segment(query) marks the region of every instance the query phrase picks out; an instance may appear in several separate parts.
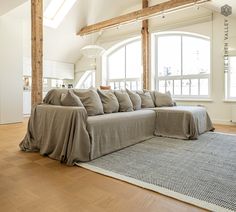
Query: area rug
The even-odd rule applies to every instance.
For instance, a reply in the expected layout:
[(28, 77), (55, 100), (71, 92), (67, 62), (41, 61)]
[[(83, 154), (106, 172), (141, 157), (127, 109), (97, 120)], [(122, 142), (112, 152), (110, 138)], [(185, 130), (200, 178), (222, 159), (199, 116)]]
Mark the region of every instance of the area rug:
[(152, 190), (157, 192), (197, 206), (214, 211), (236, 211), (236, 136), (226, 134), (209, 132), (200, 136), (198, 140), (185, 140), (157, 137), (151, 139), (110, 154), (87, 163), (79, 163), (77, 165), (101, 174), (122, 180), (141, 187)]

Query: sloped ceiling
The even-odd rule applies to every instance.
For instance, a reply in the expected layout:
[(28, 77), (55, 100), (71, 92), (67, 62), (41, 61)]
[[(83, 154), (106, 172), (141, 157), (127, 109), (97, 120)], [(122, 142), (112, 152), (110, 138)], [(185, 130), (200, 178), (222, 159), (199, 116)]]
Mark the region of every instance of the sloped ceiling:
[[(105, 0), (78, 0), (63, 21), (57, 29), (53, 29), (48, 27), (44, 27), (44, 58), (51, 60), (59, 61), (63, 62), (74, 63), (79, 59), (81, 55), (79, 50), (87, 44), (95, 41), (98, 35), (95, 35), (83, 37), (77, 36), (76, 34), (78, 30), (85, 26), (99, 21), (108, 19), (120, 15), (124, 9), (125, 10), (140, 0), (121, 0), (117, 1)], [(24, 44), (24, 52), (25, 56), (30, 56), (31, 49), (30, 39), (31, 41), (30, 32), (31, 32), (30, 27), (31, 27), (30, 20), (30, 1), (27, 1), (26, 3), (16, 8), (7, 14), (8, 15), (18, 19), (22, 19), (24, 22), (24, 29), (25, 33)], [(51, 1), (49, 0), (44, 0), (44, 8)]]
[(27, 2), (27, 0), (0, 0), (0, 16), (5, 14), (11, 10), (24, 3), (25, 2)]
[(44, 29), (45, 35), (44, 39), (45, 51), (45, 57), (48, 59), (61, 60), (59, 61), (65, 60), (66, 57), (67, 62), (71, 62), (75, 63), (80, 56), (79, 48), (80, 49), (88, 43), (93, 43), (98, 35), (92, 35), (84, 37), (77, 36), (76, 33), (84, 26), (119, 15), (127, 6), (128, 1), (128, 5), (132, 5), (137, 0), (133, 0), (125, 1), (127, 0), (116, 1), (117, 6), (114, 7), (114, 1), (108, 0), (77, 0), (77, 2), (70, 12), (66, 17), (61, 24), (57, 29), (53, 29), (46, 27)]
[[(97, 38), (98, 34), (82, 37), (76, 35), (77, 32), (83, 27), (87, 25), (92, 24), (132, 11), (136, 10), (141, 8), (141, 0), (77, 0), (74, 6), (57, 29), (55, 29), (44, 27), (44, 58), (52, 60), (65, 62), (74, 63), (81, 57), (80, 50), (84, 45), (94, 42)], [(19, 19), (21, 18), (24, 22), (25, 35), (24, 44), (24, 52), (25, 56), (30, 56), (30, 50), (31, 46), (30, 41), (31, 40), (30, 35), (30, 1), (20, 0), (0, 0), (1, 6), (0, 12), (8, 10), (4, 8), (11, 8), (25, 2), (27, 2), (13, 10), (7, 14)], [(212, 2), (206, 5), (207, 7), (218, 11), (220, 7), (225, 4), (229, 4), (234, 8), (236, 8), (236, 0), (212, 0)], [(167, 0), (149, 0), (150, 6)], [(50, 0), (44, 0), (44, 6), (46, 7)]]

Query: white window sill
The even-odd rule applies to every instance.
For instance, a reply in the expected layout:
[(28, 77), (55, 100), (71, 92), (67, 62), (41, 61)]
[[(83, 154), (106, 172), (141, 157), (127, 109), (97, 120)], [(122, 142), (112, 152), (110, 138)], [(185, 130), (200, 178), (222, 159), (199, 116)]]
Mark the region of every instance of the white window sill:
[(187, 99), (183, 98), (172, 98), (177, 102), (213, 102), (213, 100), (208, 98), (204, 99), (197, 99), (185, 98)]
[(236, 103), (236, 99), (224, 99), (223, 102), (228, 103)]

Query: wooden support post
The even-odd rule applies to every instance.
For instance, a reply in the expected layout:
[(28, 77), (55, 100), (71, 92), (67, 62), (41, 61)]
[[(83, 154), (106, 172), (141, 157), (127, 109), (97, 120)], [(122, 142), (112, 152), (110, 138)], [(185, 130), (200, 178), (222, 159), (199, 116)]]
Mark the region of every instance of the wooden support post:
[(32, 53), (32, 83), (32, 93), (31, 95), (32, 99), (31, 104), (32, 102), (32, 106), (38, 104), (42, 102), (42, 95), (43, 89), (42, 85), (43, 69), (43, 0), (31, 0), (31, 24), (32, 30), (31, 28), (32, 45), (31, 49)]
[[(142, 32), (141, 30), (142, 38), (142, 55), (143, 73), (143, 88), (146, 89), (150, 89), (150, 79), (149, 81), (150, 75), (150, 42), (149, 25), (149, 21), (147, 20), (143, 20), (142, 25)], [(142, 3), (143, 9), (148, 7), (148, 0), (142, 0)]]

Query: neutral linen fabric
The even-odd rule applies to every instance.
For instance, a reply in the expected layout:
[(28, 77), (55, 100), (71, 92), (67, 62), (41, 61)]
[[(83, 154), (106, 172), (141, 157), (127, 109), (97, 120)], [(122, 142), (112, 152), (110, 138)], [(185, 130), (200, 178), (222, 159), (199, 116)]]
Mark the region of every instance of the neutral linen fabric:
[(90, 116), (99, 115), (104, 114), (103, 107), (102, 103), (98, 94), (95, 89), (89, 89), (87, 90), (74, 90), (74, 93), (79, 97), (87, 111), (89, 117)]
[(154, 91), (155, 100), (154, 103), (155, 101), (155, 106), (157, 107), (170, 106), (174, 106), (174, 103), (172, 99), (171, 95), (169, 91), (165, 93), (157, 92), (159, 91)]
[(111, 113), (118, 112), (119, 110), (119, 103), (113, 91), (103, 91), (97, 90), (98, 93), (102, 102), (103, 106), (104, 113)]
[(133, 111), (133, 106), (129, 96), (127, 92), (126, 91), (122, 91), (122, 90), (120, 91), (116, 91), (114, 92), (118, 100), (119, 104), (119, 112), (128, 112)]
[[(157, 192), (162, 193), (161, 187), (171, 191), (164, 194), (177, 198), (179, 196), (170, 192), (173, 191), (186, 196), (181, 200), (189, 202), (191, 197), (201, 201), (200, 207), (204, 207), (212, 211), (225, 211), (227, 210), (236, 211), (236, 153), (236, 136), (210, 132), (199, 136), (199, 141), (191, 140), (185, 140), (157, 137), (153, 138), (149, 140), (132, 146), (97, 159), (93, 161), (86, 163), (94, 167), (106, 170), (116, 174), (132, 178), (139, 181), (153, 185), (153, 190), (157, 187)], [(223, 208), (214, 209), (208, 206), (210, 202)], [(189, 203), (200, 204), (195, 201)]]
[(81, 101), (78, 96), (75, 95), (72, 90), (69, 90), (67, 93), (67, 94), (62, 93), (61, 96), (61, 105), (64, 106), (74, 106), (83, 107), (83, 105)]
[(213, 125), (205, 108), (201, 107), (181, 106), (177, 106), (173, 107), (169, 107), (155, 108), (152, 110), (156, 111), (156, 124), (155, 135), (160, 136), (170, 137), (184, 139), (197, 139), (199, 135), (207, 131), (214, 129)]
[(128, 94), (132, 103), (134, 111), (135, 110), (140, 110), (141, 108), (141, 98), (138, 94), (127, 89), (126, 90), (126, 91)]
[(144, 93), (149, 92), (153, 101), (154, 103), (155, 101), (155, 93), (154, 95), (155, 91), (156, 90), (151, 90), (143, 89), (143, 91)]
[(153, 100), (149, 91), (137, 91), (137, 93), (141, 98), (141, 107), (144, 108), (154, 108), (155, 106)]
[(88, 117), (87, 124), (87, 129), (89, 133), (91, 141), (91, 159), (93, 159), (112, 152), (128, 146), (134, 144), (152, 137), (155, 129), (155, 120), (156, 116), (154, 111), (150, 110), (139, 110), (131, 112), (123, 113), (119, 113), (107, 114), (100, 116), (96, 116)]
[(68, 165), (72, 165), (78, 161), (89, 161), (90, 145), (90, 141), (88, 133), (86, 129), (87, 114), (85, 108), (81, 107), (70, 107), (47, 105), (38, 105), (32, 109), (32, 113), (28, 123), (27, 133), (20, 145), (21, 150), (26, 151), (39, 151), (41, 155), (46, 155), (54, 159), (59, 160), (64, 163)]
[(46, 95), (43, 100), (44, 103), (54, 105), (61, 105), (61, 95), (63, 94), (67, 94), (68, 90), (69, 89), (51, 89)]

